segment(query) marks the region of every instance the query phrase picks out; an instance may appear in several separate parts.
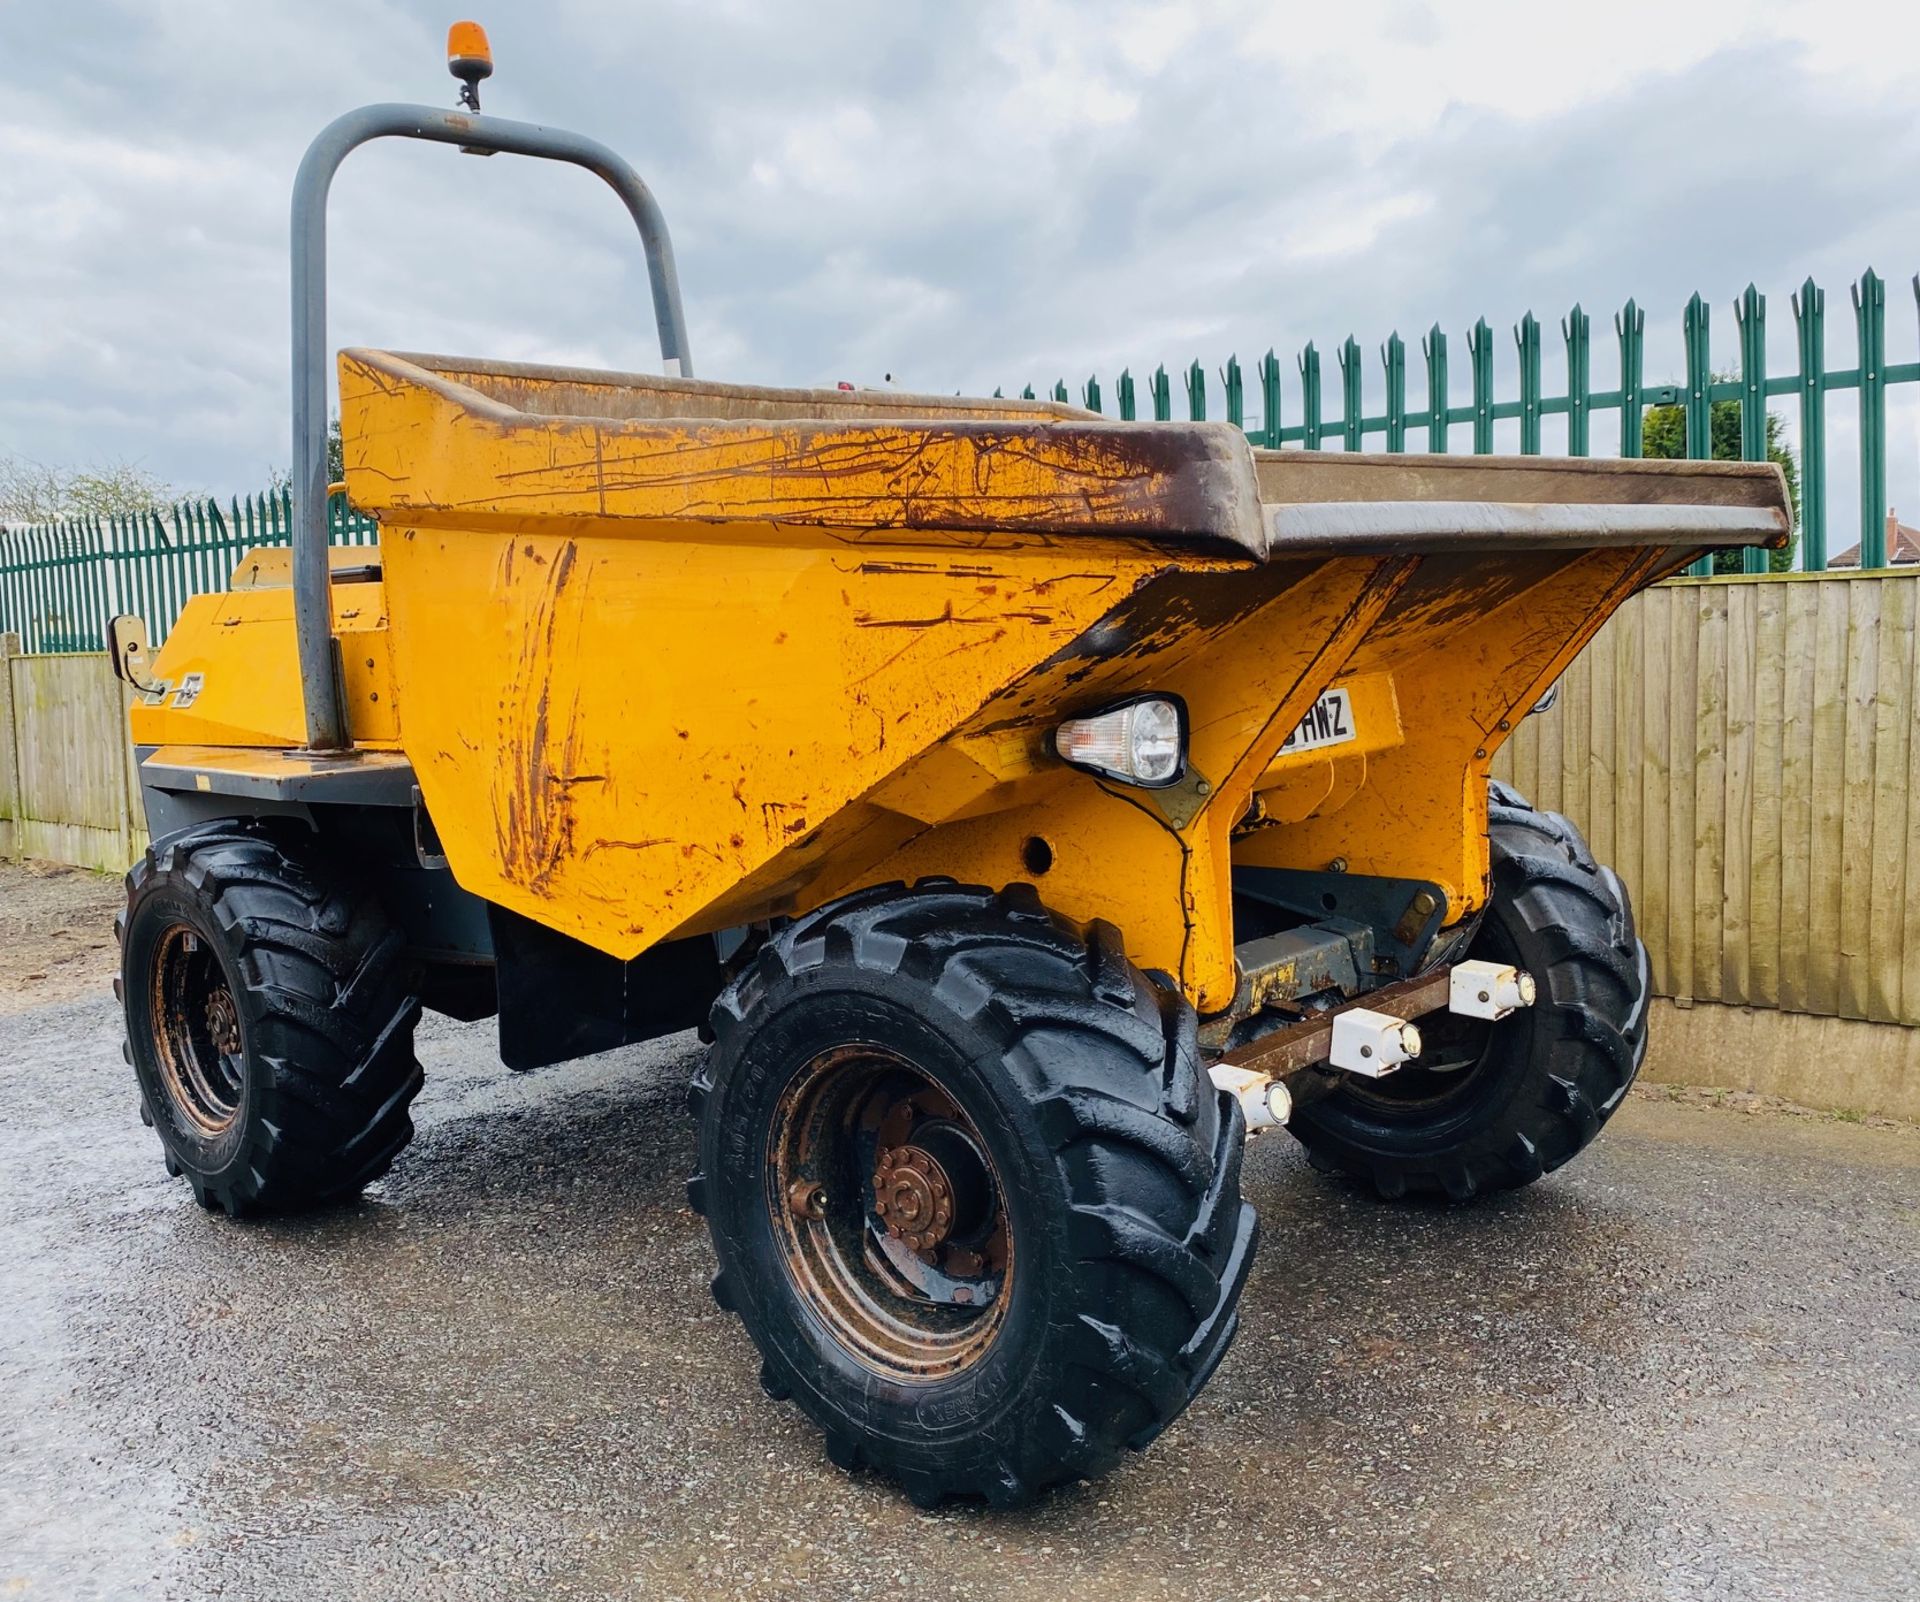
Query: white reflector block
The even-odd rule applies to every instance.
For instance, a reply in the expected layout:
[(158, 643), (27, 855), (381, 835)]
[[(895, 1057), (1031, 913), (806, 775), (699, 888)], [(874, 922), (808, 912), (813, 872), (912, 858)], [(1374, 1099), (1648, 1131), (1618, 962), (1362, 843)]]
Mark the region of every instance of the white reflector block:
[(1334, 1067), (1368, 1077), (1382, 1077), (1421, 1052), (1421, 1034), (1413, 1023), (1365, 1008), (1350, 1008), (1334, 1015), (1330, 1061)]
[(1455, 1014), (1489, 1020), (1497, 1020), (1520, 1008), (1531, 1006), (1536, 998), (1535, 982), (1530, 974), (1511, 966), (1483, 961), (1466, 961), (1451, 968), (1449, 1010)]

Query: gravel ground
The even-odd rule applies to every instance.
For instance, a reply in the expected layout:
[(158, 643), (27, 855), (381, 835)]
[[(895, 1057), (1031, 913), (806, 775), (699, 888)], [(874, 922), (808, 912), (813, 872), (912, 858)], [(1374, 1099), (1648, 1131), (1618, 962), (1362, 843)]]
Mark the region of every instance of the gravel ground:
[(64, 866), (0, 861), (0, 1017), (87, 995), (97, 997), (110, 978), (116, 958), (113, 919), (125, 901), (122, 878)]
[[(1266, 1231), (1235, 1349), (1185, 1419), (1119, 1474), (1014, 1515), (960, 1507), (923, 1515), (883, 1484), (834, 1471), (802, 1416), (762, 1398), (746, 1337), (708, 1298), (709, 1250), (681, 1190), (692, 1147), (679, 1097), (697, 1048), (688, 1036), (518, 1078), (497, 1066), (489, 1027), (428, 1022), (419, 1138), (389, 1179), (352, 1210), (242, 1226), (200, 1212), (141, 1127), (99, 950), (63, 965), (8, 959), (0, 1041), (0, 1597), (101, 1598), (835, 1597), (1024, 1598), (1913, 1598), (1920, 1579), (1920, 1133), (1637, 1097), (1584, 1160), (1526, 1192), (1468, 1209), (1390, 1207), (1312, 1175), (1284, 1135), (1255, 1144), (1246, 1178)], [(47, 876), (0, 869), (0, 942), (85, 945), (96, 931), (46, 922)], [(100, 917), (100, 880), (66, 875), (67, 914)]]

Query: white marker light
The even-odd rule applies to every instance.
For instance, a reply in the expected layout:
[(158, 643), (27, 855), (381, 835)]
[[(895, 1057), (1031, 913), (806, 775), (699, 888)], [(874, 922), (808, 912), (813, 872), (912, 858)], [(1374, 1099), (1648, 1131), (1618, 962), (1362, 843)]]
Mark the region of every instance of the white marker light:
[(1069, 720), (1056, 728), (1055, 747), (1063, 761), (1141, 787), (1158, 788), (1178, 782), (1184, 770), (1186, 738), (1184, 706), (1169, 697), (1147, 697), (1086, 717)]
[(1450, 974), (1450, 1009), (1454, 1014), (1495, 1021), (1521, 1008), (1532, 1006), (1537, 998), (1537, 986), (1531, 974), (1511, 966), (1485, 961), (1467, 961), (1454, 965)]
[(1334, 1015), (1329, 1061), (1337, 1068), (1369, 1078), (1380, 1078), (1421, 1053), (1423, 1042), (1416, 1024), (1362, 1007), (1347, 1007)]

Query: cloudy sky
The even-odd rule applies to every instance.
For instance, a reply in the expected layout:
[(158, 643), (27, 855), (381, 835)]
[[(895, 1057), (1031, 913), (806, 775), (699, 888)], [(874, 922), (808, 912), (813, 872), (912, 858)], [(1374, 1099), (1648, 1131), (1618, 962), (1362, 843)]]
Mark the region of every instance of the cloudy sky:
[[(1545, 323), (1549, 391), (1562, 381), (1558, 318), (1577, 299), (1594, 315), (1596, 387), (1616, 381), (1610, 314), (1631, 294), (1648, 309), (1648, 380), (1679, 377), (1678, 309), (1695, 287), (1712, 299), (1716, 365), (1734, 362), (1733, 299), (1751, 278), (1768, 294), (1772, 363), (1792, 370), (1791, 291), (1811, 272), (1827, 288), (1831, 364), (1854, 364), (1849, 282), (1869, 263), (1887, 277), (1891, 358), (1920, 354), (1912, 276), (1920, 263), (1920, 24), (1911, 2), (1620, 0), (1589, 7), (1489, 0), (1154, 4), (900, 0), (485, 0), (499, 70), (484, 92), (487, 110), (591, 132), (627, 154), (652, 184), (672, 225), (699, 374), (772, 383), (876, 382), (971, 393), (1185, 363), (1281, 351), (1290, 418), (1300, 415), (1292, 354), (1310, 337), (1328, 354), (1351, 331), (1369, 352), (1369, 411), (1381, 404), (1377, 346), (1396, 327), (1411, 343), (1436, 319), (1452, 335), (1457, 403), (1466, 379), (1465, 328), (1484, 314), (1499, 333), (1501, 397), (1516, 392), (1511, 324), (1530, 306)], [(444, 0), (0, 0), (0, 452), (58, 463), (129, 459), (181, 486), (243, 492), (286, 461), (287, 187), (306, 140), (333, 114), (370, 99), (448, 101)], [(352, 156), (334, 190), (333, 340), (646, 369), (657, 355), (638, 251), (618, 204), (589, 176), (508, 158), (482, 162), (439, 147), (387, 144)], [(1920, 513), (1920, 406), (1894, 404), (1893, 499)], [(1851, 497), (1854, 400), (1832, 403), (1837, 496)], [(1852, 539), (1851, 501), (1835, 501), (1834, 548)]]

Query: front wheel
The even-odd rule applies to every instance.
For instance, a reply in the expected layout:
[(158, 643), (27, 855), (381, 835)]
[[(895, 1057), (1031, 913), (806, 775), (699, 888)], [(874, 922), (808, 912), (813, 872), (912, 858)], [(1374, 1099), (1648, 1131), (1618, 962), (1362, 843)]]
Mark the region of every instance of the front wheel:
[(118, 922), (127, 1057), (139, 1085), (142, 1117), (159, 1135), (169, 1173), (186, 1178), (202, 1206), (236, 1216), (349, 1198), (382, 1174), (414, 1132), (408, 1109), (423, 1080), (413, 1053), (413, 1028), (420, 1009), (402, 939), (366, 883), (297, 834), (239, 821), (207, 826), (161, 842), (128, 874), (126, 911)]
[(1530, 1183), (1583, 1151), (1623, 1100), (1646, 1053), (1650, 970), (1624, 885), (1612, 871), (1596, 863), (1578, 830), (1562, 815), (1536, 809), (1503, 784), (1490, 787), (1491, 901), (1467, 956), (1518, 966), (1532, 974), (1539, 989), (1536, 1004), (1491, 1024), (1443, 1013), (1421, 1020), (1422, 1057), (1378, 1081), (1346, 1077), (1329, 1096), (1298, 1106), (1289, 1125), (1317, 1167), (1369, 1183), (1383, 1196), (1435, 1195), (1457, 1200)]
[(885, 1470), (925, 1506), (953, 1494), (1017, 1504), (1055, 1482), (1095, 1476), (1152, 1439), (1186, 1406), (1228, 1348), (1255, 1237), (1253, 1210), (1239, 1199), (1240, 1111), (1204, 1078), (1191, 1007), (1132, 968), (1106, 924), (1080, 932), (1044, 909), (1025, 886), (1004, 893), (934, 884), (863, 893), (807, 916), (777, 935), (714, 1007), (714, 1048), (691, 1088), (702, 1153), (689, 1198), (708, 1220), (720, 1268), (713, 1289), (759, 1345), (768, 1393), (794, 1399), (823, 1428), (833, 1461)]

